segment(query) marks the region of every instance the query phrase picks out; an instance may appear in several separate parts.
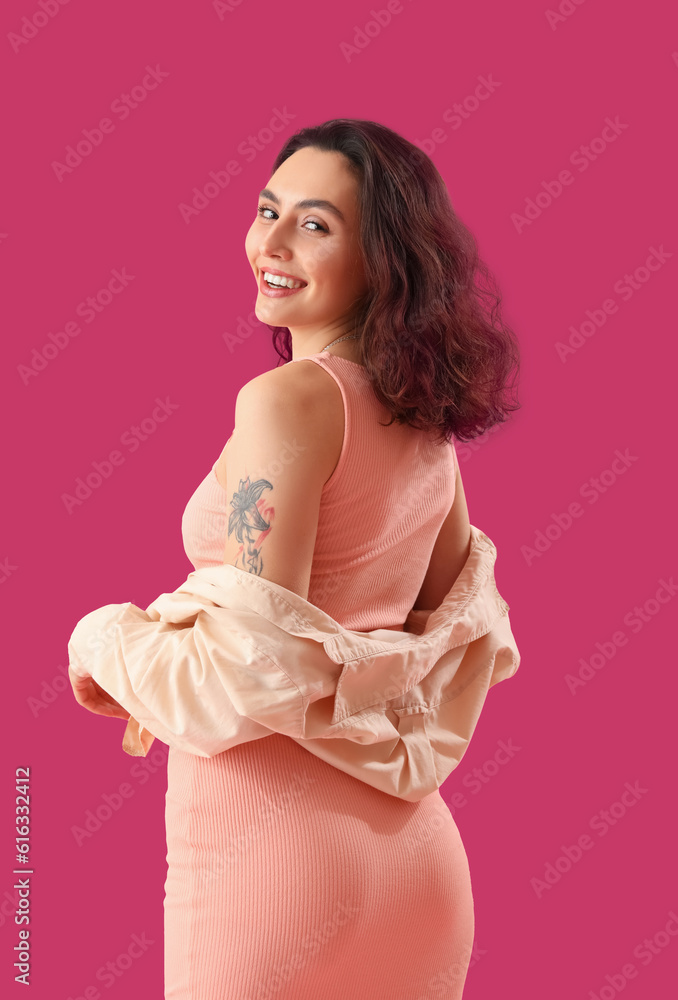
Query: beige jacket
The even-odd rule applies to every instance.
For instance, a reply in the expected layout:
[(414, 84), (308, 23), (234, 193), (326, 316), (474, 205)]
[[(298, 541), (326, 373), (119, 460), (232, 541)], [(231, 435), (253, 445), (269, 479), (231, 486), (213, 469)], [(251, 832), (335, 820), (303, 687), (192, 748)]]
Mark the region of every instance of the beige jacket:
[(68, 643), (69, 662), (75, 673), (91, 676), (131, 714), (123, 745), (129, 753), (145, 754), (155, 737), (175, 749), (209, 758), (234, 746), (280, 732), (330, 764), (388, 794), (413, 802), (438, 789), (464, 756), (490, 686), (515, 674), (521, 659), (509, 623), (509, 607), (498, 592), (493, 574), (497, 548), (483, 532), (471, 525), (471, 550), (460, 576), (436, 610), (410, 611), (402, 631), (384, 629), (362, 632), (345, 629), (322, 610), (287, 589), (228, 564), (194, 570), (176, 591), (161, 594), (145, 611), (130, 603), (106, 605), (86, 615), (77, 624)]

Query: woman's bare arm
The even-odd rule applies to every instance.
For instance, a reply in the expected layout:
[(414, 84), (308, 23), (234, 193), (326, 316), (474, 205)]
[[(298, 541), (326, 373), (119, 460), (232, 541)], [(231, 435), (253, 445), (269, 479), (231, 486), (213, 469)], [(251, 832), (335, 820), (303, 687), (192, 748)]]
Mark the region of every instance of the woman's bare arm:
[(223, 561), (282, 586), (307, 599), (318, 522), (321, 491), (338, 461), (344, 433), (343, 403), (340, 390), (332, 376), (313, 362), (300, 362), (266, 372), (246, 384), (238, 394), (235, 412), (235, 427), (225, 453), (226, 485), (230, 503)]
[(455, 497), (451, 508), (440, 530), (435, 543), (426, 575), (412, 610), (427, 610), (437, 608), (456, 580), (470, 552), (470, 520), (458, 463), (456, 463)]

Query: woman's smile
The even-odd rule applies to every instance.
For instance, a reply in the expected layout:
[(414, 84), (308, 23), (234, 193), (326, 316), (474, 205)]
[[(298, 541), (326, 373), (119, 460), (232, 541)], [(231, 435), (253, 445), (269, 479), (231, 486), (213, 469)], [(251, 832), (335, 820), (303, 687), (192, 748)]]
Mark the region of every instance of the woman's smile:
[(277, 287), (268, 284), (264, 276), (263, 270), (259, 272), (259, 288), (262, 293), (271, 298), (279, 298), (295, 294), (304, 290), (309, 286), (303, 285), (297, 288), (291, 288), (284, 286)]

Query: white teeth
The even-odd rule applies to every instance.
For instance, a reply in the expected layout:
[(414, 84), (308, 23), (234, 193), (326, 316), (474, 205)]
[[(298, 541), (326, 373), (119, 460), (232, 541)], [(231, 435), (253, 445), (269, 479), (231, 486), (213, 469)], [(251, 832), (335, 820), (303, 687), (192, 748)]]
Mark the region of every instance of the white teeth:
[(269, 283), (283, 287), (294, 288), (302, 287), (302, 282), (289, 278), (278, 275), (273, 275), (268, 272), (264, 272), (264, 279)]

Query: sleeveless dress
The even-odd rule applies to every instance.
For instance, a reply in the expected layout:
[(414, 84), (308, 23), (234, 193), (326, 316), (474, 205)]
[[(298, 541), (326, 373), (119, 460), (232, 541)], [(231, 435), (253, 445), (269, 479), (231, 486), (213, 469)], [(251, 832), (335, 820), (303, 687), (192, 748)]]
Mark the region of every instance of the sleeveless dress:
[[(468, 860), (456, 823), (438, 790), (415, 803), (397, 799), (333, 767), (277, 732), (206, 759), (170, 748), (165, 813), (168, 869), (165, 884), (165, 1000), (420, 1000), (461, 998), (474, 938), (474, 908)], [(340, 458), (322, 493), (308, 599), (348, 629), (401, 628), (420, 590), (438, 532), (454, 498), (456, 459), (453, 443), (437, 444), (427, 433), (397, 423), (385, 428), (389, 413), (377, 400), (363, 365), (323, 352), (301, 359), (319, 364), (338, 382), (344, 402), (345, 428)], [(182, 520), (183, 547), (195, 568), (222, 563), (231, 499), (215, 476), (215, 464), (188, 501)]]

